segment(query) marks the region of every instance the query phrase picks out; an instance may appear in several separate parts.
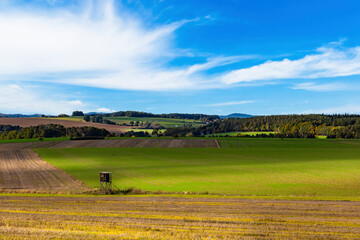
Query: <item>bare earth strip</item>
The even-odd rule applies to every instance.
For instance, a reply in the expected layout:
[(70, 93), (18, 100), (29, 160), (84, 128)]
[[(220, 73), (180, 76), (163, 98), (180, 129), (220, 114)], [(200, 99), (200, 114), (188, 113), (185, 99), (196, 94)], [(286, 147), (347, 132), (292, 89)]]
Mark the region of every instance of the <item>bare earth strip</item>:
[(48, 148), (68, 148), (101, 147), (166, 147), (183, 148), (187, 147), (198, 148), (217, 148), (216, 140), (210, 139), (148, 139), (127, 139), (105, 140), (86, 140), (62, 141), (40, 142), (11, 143), (4, 143), (0, 144), (0, 151), (18, 150), (25, 149)]
[(136, 197), (43, 197), (0, 196), (0, 238), (9, 239), (17, 239), (21, 238), (32, 239), (360, 239), (360, 202), (326, 201), (298, 201), (207, 197), (208, 198), (189, 197), (142, 196)]
[(87, 189), (81, 182), (76, 180), (61, 170), (56, 168), (39, 158), (39, 156), (33, 151), (28, 149), (26, 150), (16, 150), (0, 152), (0, 191), (33, 192), (85, 192)]
[(64, 126), (65, 127), (82, 127), (86, 126), (91, 127), (103, 128), (107, 130), (112, 133), (119, 134), (125, 132), (126, 132), (129, 127), (127, 126), (123, 126), (104, 124), (87, 122), (77, 121), (66, 120), (54, 119), (32, 118), (0, 118), (0, 125), (8, 125), (24, 127), (36, 126), (40, 125), (53, 124), (59, 124)]

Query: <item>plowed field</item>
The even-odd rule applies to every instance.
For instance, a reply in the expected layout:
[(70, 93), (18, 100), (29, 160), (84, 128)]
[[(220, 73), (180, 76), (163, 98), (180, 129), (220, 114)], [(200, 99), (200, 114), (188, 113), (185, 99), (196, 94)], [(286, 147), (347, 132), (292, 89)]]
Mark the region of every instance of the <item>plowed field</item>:
[(96, 147), (153, 147), (170, 148), (168, 147), (181, 148), (189, 147), (196, 148), (217, 148), (218, 146), (216, 140), (212, 139), (150, 139), (135, 139), (127, 139), (105, 140), (82, 140), (66, 141), (36, 142), (14, 143), (6, 143), (0, 144), (0, 151), (17, 150), (24, 149), (47, 148), (85, 148)]
[(169, 197), (158, 196), (130, 197), (41, 197), (0, 196), (0, 238), (5, 239), (307, 239), (360, 239), (360, 202), (326, 201), (297, 201), (229, 198)]
[(54, 119), (32, 118), (0, 118), (0, 125), (10, 125), (24, 127), (36, 126), (40, 125), (53, 124), (59, 124), (64, 126), (65, 127), (80, 127), (87, 126), (92, 127), (103, 128), (107, 130), (112, 133), (118, 134), (120, 133), (127, 132), (128, 126), (121, 126), (105, 124), (87, 122), (77, 121), (66, 120)]
[(0, 152), (0, 190), (4, 191), (47, 192), (80, 192), (86, 190), (82, 183), (76, 180), (64, 172), (52, 166), (38, 157), (36, 153), (31, 150), (15, 150), (11, 151)]

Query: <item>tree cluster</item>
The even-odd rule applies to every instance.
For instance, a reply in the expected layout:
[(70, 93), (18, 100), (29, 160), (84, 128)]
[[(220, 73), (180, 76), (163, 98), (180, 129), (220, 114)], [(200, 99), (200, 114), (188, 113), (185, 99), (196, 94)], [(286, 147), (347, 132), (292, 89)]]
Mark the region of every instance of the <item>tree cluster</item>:
[(282, 137), (293, 138), (313, 138), (318, 135), (325, 135), (331, 138), (360, 138), (360, 115), (347, 115), (349, 114), (339, 115), (310, 114), (308, 115), (285, 115), (263, 116), (248, 118), (229, 118), (215, 121), (195, 129), (191, 128), (167, 129), (164, 135), (171, 136), (176, 133), (180, 136), (186, 135), (185, 132), (193, 134), (195, 136), (201, 136), (211, 134), (230, 132), (264, 131), (277, 131)]
[(14, 130), (18, 130), (22, 127), (17, 126), (7, 125), (0, 125), (0, 133), (5, 132), (11, 131)]
[(85, 115), (84, 118), (85, 121), (88, 122), (101, 123), (105, 124), (116, 125), (116, 123), (107, 119), (104, 119), (102, 115)]
[(12, 130), (8, 129), (5, 131), (0, 131), (0, 139), (21, 139), (42, 138), (65, 137), (91, 137), (100, 136), (105, 137), (111, 134), (106, 130), (93, 127), (73, 127), (65, 128), (64, 126), (57, 124), (47, 124), (49, 125), (30, 126), (32, 127), (16, 128)]
[(72, 114), (72, 116), (84, 116), (84, 113), (81, 111), (74, 111)]
[(141, 131), (137, 132), (133, 131), (129, 131), (125, 133), (121, 133), (120, 136), (121, 137), (151, 137), (149, 133), (147, 132)]

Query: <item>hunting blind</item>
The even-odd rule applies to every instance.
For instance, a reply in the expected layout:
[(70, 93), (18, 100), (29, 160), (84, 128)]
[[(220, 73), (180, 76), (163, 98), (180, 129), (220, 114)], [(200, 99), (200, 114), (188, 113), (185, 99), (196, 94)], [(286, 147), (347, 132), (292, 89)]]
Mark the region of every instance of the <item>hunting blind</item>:
[(103, 183), (111, 183), (112, 181), (112, 176), (111, 172), (100, 172), (100, 182)]
[(100, 172), (100, 191), (105, 193), (107, 194), (112, 193), (112, 173), (110, 172)]

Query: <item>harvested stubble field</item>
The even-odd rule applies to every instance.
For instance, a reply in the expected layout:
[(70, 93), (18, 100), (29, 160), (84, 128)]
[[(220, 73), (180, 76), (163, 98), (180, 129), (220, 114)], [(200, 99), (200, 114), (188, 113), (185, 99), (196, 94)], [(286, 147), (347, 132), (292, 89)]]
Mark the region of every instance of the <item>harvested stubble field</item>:
[(64, 126), (65, 127), (82, 127), (86, 126), (91, 127), (103, 128), (112, 133), (118, 134), (126, 132), (128, 127), (124, 126), (113, 125), (80, 121), (74, 120), (75, 121), (58, 119), (48, 118), (0, 118), (0, 125), (10, 125), (24, 127), (36, 126), (40, 125), (53, 124), (59, 124)]
[(10, 151), (0, 152), (0, 191), (32, 192), (83, 192), (88, 189), (82, 183), (59, 169), (58, 169), (39, 158), (39, 157), (33, 150), (14, 150)]
[(30, 239), (360, 239), (360, 202), (324, 201), (301, 201), (246, 199), (218, 197), (186, 197), (152, 196), (102, 197), (37, 197), (2, 195), (0, 199), (0, 238), (13, 239), (25, 238)]

